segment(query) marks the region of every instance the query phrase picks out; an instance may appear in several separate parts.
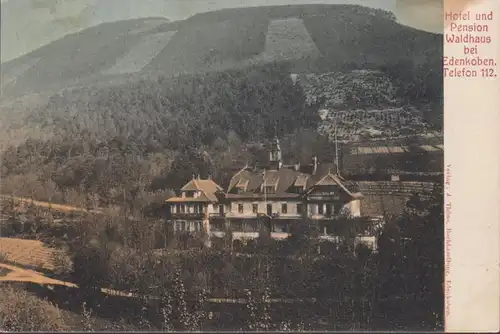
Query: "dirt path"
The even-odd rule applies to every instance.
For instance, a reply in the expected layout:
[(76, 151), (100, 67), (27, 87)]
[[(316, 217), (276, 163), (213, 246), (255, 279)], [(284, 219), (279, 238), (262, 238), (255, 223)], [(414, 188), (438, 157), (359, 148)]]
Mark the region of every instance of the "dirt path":
[(49, 208), (56, 211), (69, 212), (75, 212), (94, 213), (100, 214), (104, 213), (100, 210), (89, 210), (84, 208), (73, 206), (46, 202), (34, 200), (26, 198), (7, 195), (0, 195), (0, 199), (7, 200), (13, 200), (19, 203), (30, 204), (41, 207)]
[[(53, 262), (54, 254), (61, 251), (44, 246), (41, 241), (12, 238), (0, 238), (0, 254), (4, 259), (0, 258), (0, 268), (8, 271), (6, 275), (0, 276), (0, 282), (26, 282), (35, 283), (43, 285), (58, 285), (76, 288), (76, 284), (51, 278), (38, 271), (25, 268), (40, 268), (40, 270), (46, 270), (53, 271), (55, 267)], [(130, 296), (130, 294), (109, 289), (101, 289), (103, 293), (126, 296)]]
[[(73, 283), (59, 280), (48, 277), (41, 273), (36, 271), (22, 268), (16, 266), (3, 263), (0, 263), (0, 268), (5, 269), (8, 271), (6, 275), (0, 277), (0, 282), (22, 282), (53, 286), (56, 285), (69, 287), (74, 288), (78, 288), (78, 285)], [(102, 288), (101, 292), (111, 295), (118, 295), (126, 297), (134, 297), (131, 293), (127, 293), (110, 289)]]
[(9, 271), (5, 276), (0, 277), (0, 281), (15, 282), (25, 282), (36, 283), (44, 285), (60, 285), (70, 287), (77, 287), (75, 284), (54, 279), (48, 277), (36, 271), (22, 268), (4, 263), (0, 263), (0, 267)]

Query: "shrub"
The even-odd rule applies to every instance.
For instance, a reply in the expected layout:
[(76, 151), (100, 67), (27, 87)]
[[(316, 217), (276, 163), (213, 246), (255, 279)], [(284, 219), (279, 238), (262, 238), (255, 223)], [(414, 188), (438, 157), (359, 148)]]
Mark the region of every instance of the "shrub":
[(68, 328), (58, 308), (47, 301), (40, 299), (24, 290), (14, 288), (10, 286), (4, 286), (0, 288), (0, 331), (63, 331), (68, 329)]
[(51, 258), (52, 256), (52, 261), (54, 265), (54, 269), (55, 273), (64, 277), (70, 275), (73, 269), (73, 264), (70, 258), (67, 254), (65, 250), (57, 250), (52, 253)]

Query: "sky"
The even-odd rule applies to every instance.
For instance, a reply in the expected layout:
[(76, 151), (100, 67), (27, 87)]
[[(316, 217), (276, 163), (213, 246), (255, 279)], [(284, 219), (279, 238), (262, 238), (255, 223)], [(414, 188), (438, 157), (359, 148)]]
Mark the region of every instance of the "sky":
[[(100, 23), (141, 17), (162, 16), (172, 20), (181, 20), (197, 13), (226, 8), (268, 5), (305, 4), (323, 3), (334, 4), (356, 4), (393, 11), (402, 23), (408, 22), (418, 28), (429, 31), (442, 30), (441, 11), (437, 22), (431, 23), (429, 27), (425, 26), (426, 20), (412, 18), (413, 13), (418, 13), (430, 21), (429, 10), (433, 6), (439, 8), (431, 3), (441, 3), (443, 0), (1, 0), (2, 4), (1, 19), (1, 61), (5, 62), (60, 38), (69, 33), (73, 33)], [(428, 4), (415, 6), (415, 3), (420, 4)]]

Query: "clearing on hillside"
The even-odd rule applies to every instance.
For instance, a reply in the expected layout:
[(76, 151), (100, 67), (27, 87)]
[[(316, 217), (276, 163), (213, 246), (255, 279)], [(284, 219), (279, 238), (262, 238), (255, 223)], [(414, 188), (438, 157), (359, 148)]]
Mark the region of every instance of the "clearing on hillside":
[(269, 25), (266, 37), (266, 42), (265, 51), (255, 58), (263, 61), (286, 60), (295, 60), (320, 57), (320, 53), (304, 24), (301, 19), (291, 17), (286, 19), (272, 20)]
[(141, 36), (141, 40), (131, 48), (129, 52), (117, 60), (116, 64), (110, 68), (103, 71), (102, 74), (107, 75), (123, 74), (139, 72), (160, 54), (160, 53), (168, 44), (177, 31), (167, 31), (165, 32), (158, 33), (150, 35)]

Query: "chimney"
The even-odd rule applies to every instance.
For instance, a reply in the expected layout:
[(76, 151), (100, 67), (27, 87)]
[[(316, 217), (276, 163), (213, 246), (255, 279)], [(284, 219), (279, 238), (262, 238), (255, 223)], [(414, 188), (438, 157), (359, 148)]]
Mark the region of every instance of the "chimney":
[(312, 175), (315, 175), (317, 171), (318, 161), (317, 163), (317, 158), (318, 157), (314, 156), (312, 158)]

